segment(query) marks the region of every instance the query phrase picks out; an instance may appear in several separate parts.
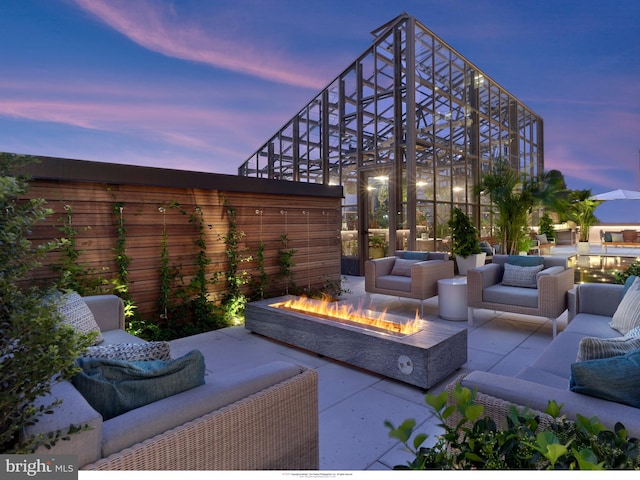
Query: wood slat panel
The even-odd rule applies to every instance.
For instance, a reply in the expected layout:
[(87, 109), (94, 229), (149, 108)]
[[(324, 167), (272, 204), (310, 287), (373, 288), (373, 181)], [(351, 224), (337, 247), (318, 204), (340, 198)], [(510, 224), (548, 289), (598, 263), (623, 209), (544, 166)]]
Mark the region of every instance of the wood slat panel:
[[(281, 237), (286, 233), (288, 240), (287, 248), (296, 250), (292, 258), (295, 265), (292, 270), (294, 284), (301, 287), (322, 288), (328, 281), (337, 282), (340, 278), (340, 198), (277, 195), (254, 192), (225, 192), (217, 190), (187, 189), (164, 187), (38, 179), (31, 182), (28, 197), (45, 199), (54, 213), (34, 229), (31, 239), (35, 244), (64, 236), (61, 229), (70, 221), (76, 232), (76, 246), (81, 253), (78, 263), (106, 278), (114, 278), (117, 266), (114, 256), (119, 218), (114, 213), (114, 207), (122, 206), (122, 217), (126, 231), (126, 252), (131, 261), (128, 269), (129, 291), (143, 318), (152, 321), (158, 318), (157, 305), (160, 286), (160, 261), (162, 233), (166, 228), (171, 268), (177, 270), (183, 282), (188, 283), (196, 272), (198, 229), (188, 220), (197, 207), (202, 213), (207, 255), (211, 262), (205, 270), (209, 278), (228, 267), (223, 238), (228, 232), (229, 208), (235, 210), (237, 229), (244, 234), (237, 251), (244, 257), (254, 256), (253, 260), (240, 264), (240, 270), (254, 276), (259, 274), (255, 257), (261, 240), (265, 245), (264, 269), (269, 276), (269, 287), (277, 295), (284, 293), (285, 281), (280, 274), (278, 251), (283, 248)], [(33, 281), (50, 282), (57, 278), (52, 266), (60, 263), (61, 252), (51, 252), (33, 276)], [(223, 281), (208, 287), (213, 298), (220, 298), (227, 288)], [(250, 294), (249, 286), (244, 286), (245, 293)]]

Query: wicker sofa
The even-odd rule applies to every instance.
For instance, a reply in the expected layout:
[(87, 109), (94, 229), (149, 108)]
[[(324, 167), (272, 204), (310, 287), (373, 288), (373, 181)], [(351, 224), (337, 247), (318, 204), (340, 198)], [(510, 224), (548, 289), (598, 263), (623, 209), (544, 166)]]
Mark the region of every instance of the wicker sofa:
[[(567, 418), (575, 420), (577, 414), (589, 417), (597, 416), (600, 422), (611, 430), (617, 422), (622, 422), (632, 436), (640, 438), (640, 408), (569, 390), (571, 365), (577, 361), (580, 342), (584, 337), (595, 337), (605, 339), (622, 337), (620, 333), (608, 326), (623, 296), (623, 285), (586, 283), (579, 285), (569, 293), (568, 325), (541, 353), (532, 364), (521, 369), (514, 377), (487, 372), (477, 371), (462, 376), (447, 386), (447, 390), (451, 391), (457, 383), (478, 391), (476, 401), (484, 405), (486, 414), (502, 425), (510, 406), (527, 407), (539, 413), (546, 409), (548, 401), (553, 400), (563, 405), (562, 412)], [(454, 414), (447, 422), (453, 426), (461, 417)]]
[(567, 308), (567, 292), (574, 287), (574, 270), (567, 267), (567, 258), (546, 256), (537, 258), (543, 258), (543, 271), (537, 274), (537, 283), (536, 288), (527, 288), (503, 284), (505, 264), (511, 261), (509, 255), (494, 255), (492, 263), (467, 271), (467, 290), (468, 324), (473, 326), (474, 308), (478, 308), (529, 315), (547, 317), (553, 322), (553, 337), (557, 332), (557, 319)]
[[(318, 406), (317, 371), (285, 362), (271, 362), (234, 375), (231, 379), (222, 372), (208, 372), (204, 384), (105, 420), (89, 404), (72, 383), (66, 381), (53, 386), (50, 398), (43, 399), (43, 403), (51, 403), (53, 397), (64, 401), (52, 414), (42, 417), (40, 421), (26, 430), (27, 435), (65, 430), (71, 425), (89, 425), (89, 429), (71, 435), (69, 441), (60, 441), (50, 450), (42, 450), (36, 453), (78, 454), (78, 466), (83, 469), (116, 470), (283, 470), (315, 469), (319, 467)], [(124, 331), (124, 314), (122, 301), (116, 296), (103, 295), (84, 298), (94, 316), (106, 344), (144, 342)]]
[(423, 315), (423, 304), (425, 300), (438, 294), (437, 283), (439, 279), (454, 278), (454, 262), (449, 259), (449, 254), (445, 252), (430, 252), (396, 251), (395, 256), (370, 260), (365, 263), (365, 291), (367, 295), (367, 303), (370, 303), (370, 294), (381, 294), (421, 300), (421, 315)]

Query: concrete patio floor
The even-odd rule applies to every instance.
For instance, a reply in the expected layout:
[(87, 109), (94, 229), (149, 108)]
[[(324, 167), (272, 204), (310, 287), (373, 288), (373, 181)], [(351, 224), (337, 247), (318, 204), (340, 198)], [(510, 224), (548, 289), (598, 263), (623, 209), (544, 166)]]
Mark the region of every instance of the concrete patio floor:
[[(424, 399), (424, 390), (294, 348), (249, 332), (243, 327), (233, 327), (172, 341), (172, 355), (177, 356), (198, 348), (205, 356), (208, 370), (222, 369), (230, 374), (255, 365), (275, 360), (287, 360), (318, 370), (319, 379), (320, 470), (360, 471), (365, 470), (389, 470), (395, 465), (404, 464), (410, 457), (398, 442), (390, 438), (383, 422), (389, 420), (396, 425), (408, 418), (414, 418), (418, 426), (417, 431), (434, 435), (438, 433), (437, 423)], [(486, 310), (476, 310), (474, 326), (468, 327), (466, 322), (451, 322), (438, 318), (437, 296), (425, 302), (424, 317), (427, 321), (457, 325), (468, 330), (468, 361), (463, 367), (428, 391), (436, 393), (442, 391), (447, 384), (463, 373), (478, 370), (514, 375), (539, 355), (552, 339), (552, 325), (548, 319)], [(374, 295), (368, 308), (379, 311), (386, 309), (393, 314), (413, 318), (420, 305), (418, 301), (382, 295)], [(346, 276), (343, 283), (344, 300), (357, 304), (365, 300), (364, 277)], [(554, 255), (575, 255), (575, 247), (557, 247)], [(566, 312), (558, 319), (558, 332), (562, 331), (566, 324)], [(600, 254), (599, 244), (592, 249), (594, 254)]]

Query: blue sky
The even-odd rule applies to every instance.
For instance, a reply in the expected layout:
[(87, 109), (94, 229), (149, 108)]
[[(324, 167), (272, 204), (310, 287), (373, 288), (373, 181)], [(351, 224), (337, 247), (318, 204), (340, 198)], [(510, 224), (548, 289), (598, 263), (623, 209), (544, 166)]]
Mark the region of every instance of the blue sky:
[[(372, 43), (371, 31), (406, 11), (544, 118), (545, 168), (561, 170), (571, 189), (591, 188), (594, 194), (620, 188), (640, 191), (640, 3), (636, 0), (597, 1), (589, 0), (187, 0), (4, 0), (0, 1), (0, 151), (231, 174), (276, 131)], [(604, 203), (596, 212), (603, 222), (640, 222), (640, 203), (624, 201)]]

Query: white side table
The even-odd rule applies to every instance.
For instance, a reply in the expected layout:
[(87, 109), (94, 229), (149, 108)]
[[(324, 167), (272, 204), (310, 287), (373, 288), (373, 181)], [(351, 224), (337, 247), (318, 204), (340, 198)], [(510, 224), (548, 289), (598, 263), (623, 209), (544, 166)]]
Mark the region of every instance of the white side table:
[(455, 277), (457, 278), (442, 279), (438, 280), (438, 302), (439, 316), (444, 319), (454, 321), (463, 321), (467, 320), (467, 277)]

